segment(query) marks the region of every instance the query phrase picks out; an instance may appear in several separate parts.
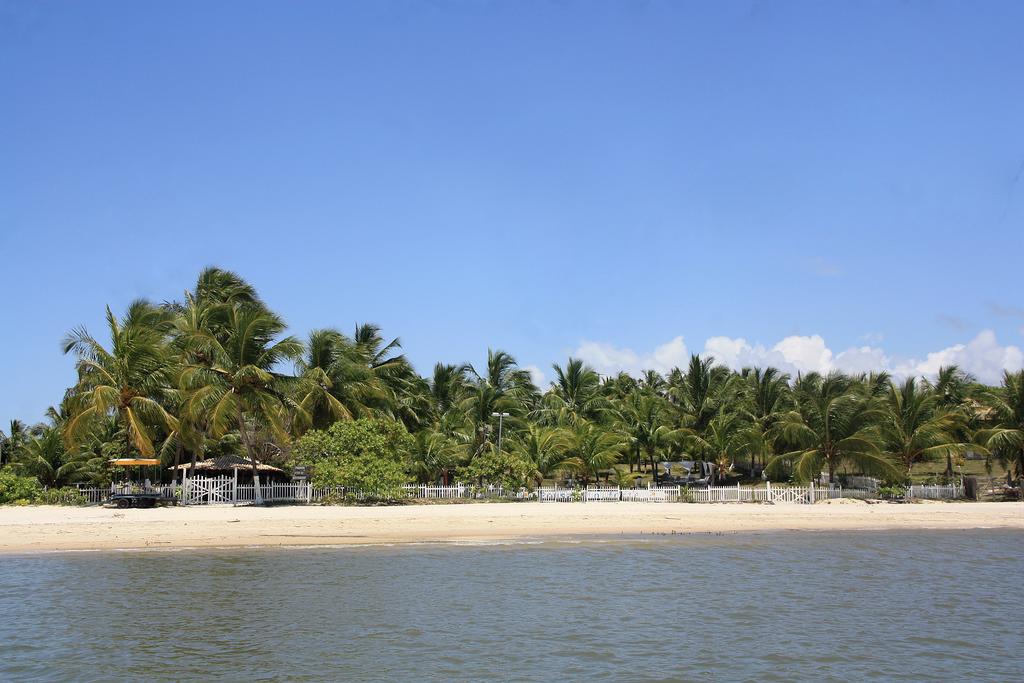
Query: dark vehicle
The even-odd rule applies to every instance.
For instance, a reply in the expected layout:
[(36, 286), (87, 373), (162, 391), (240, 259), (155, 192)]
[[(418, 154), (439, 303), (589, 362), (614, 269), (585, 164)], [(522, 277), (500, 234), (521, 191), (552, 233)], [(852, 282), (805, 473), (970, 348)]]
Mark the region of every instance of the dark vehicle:
[(125, 468), (126, 476), (134, 468), (138, 468), (138, 477), (144, 483), (135, 483), (128, 481), (115, 487), (109, 499), (108, 503), (119, 508), (152, 508), (160, 504), (169, 504), (176, 505), (178, 501), (173, 494), (173, 490), (169, 493), (165, 488), (151, 486), (148, 479), (143, 479), (142, 472), (144, 467), (160, 467), (160, 459), (140, 458), (115, 458), (110, 461), (113, 466)]

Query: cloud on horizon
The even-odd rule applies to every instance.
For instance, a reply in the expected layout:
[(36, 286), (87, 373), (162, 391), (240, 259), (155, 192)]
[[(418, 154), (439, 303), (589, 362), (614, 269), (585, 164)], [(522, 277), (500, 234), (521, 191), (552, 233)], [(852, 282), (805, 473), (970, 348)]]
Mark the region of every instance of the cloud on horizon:
[[(984, 382), (998, 383), (1004, 370), (1014, 371), (1024, 368), (1024, 351), (1016, 345), (1000, 345), (993, 330), (985, 329), (969, 341), (929, 353), (922, 359), (892, 357), (878, 346), (868, 345), (851, 347), (837, 353), (830, 349), (821, 335), (787, 336), (770, 347), (759, 344), (752, 344), (745, 339), (718, 336), (707, 338), (700, 356), (713, 356), (717, 362), (735, 370), (753, 366), (773, 366), (791, 374), (839, 370), (850, 373), (885, 371), (898, 378), (913, 376), (934, 376), (940, 367), (955, 364)], [(636, 376), (649, 368), (665, 374), (674, 367), (685, 367), (691, 355), (683, 336), (678, 336), (647, 353), (639, 353), (631, 349), (593, 341), (583, 341), (573, 354), (606, 376), (622, 371)]]

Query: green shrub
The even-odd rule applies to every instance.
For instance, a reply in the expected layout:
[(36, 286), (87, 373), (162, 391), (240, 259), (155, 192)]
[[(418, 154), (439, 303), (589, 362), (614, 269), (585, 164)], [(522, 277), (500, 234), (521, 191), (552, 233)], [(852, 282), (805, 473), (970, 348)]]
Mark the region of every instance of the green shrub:
[(80, 492), (76, 489), (71, 487), (65, 487), (61, 488), (43, 490), (35, 502), (48, 505), (84, 505), (88, 504), (88, 499)]
[(362, 419), (349, 422), (336, 422), (326, 431), (314, 430), (307, 433), (296, 442), (293, 452), (298, 463), (310, 468), (312, 482), (319, 486), (342, 486), (352, 492), (347, 497), (362, 500), (396, 500), (405, 496), (401, 486), (407, 482), (404, 463), (412, 448), (413, 438), (399, 421), (379, 419)]
[(532, 480), (535, 469), (529, 461), (513, 453), (506, 451), (499, 454), (493, 451), (489, 451), (475, 457), (470, 464), (458, 469), (458, 477), (464, 481), (484, 484), (499, 485), (506, 489), (515, 490), (525, 487)]
[(25, 504), (35, 502), (42, 493), (42, 488), (37, 480), (32, 477), (19, 476), (7, 468), (0, 470), (0, 504), (7, 504), (12, 503)]

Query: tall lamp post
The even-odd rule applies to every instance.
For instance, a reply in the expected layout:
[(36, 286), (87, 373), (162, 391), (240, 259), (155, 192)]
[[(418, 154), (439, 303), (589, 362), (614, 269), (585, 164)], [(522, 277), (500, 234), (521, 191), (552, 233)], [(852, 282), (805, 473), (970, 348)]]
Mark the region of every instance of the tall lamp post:
[(500, 457), (501, 452), (502, 434), (502, 429), (503, 419), (510, 416), (510, 413), (504, 412), (492, 412), (492, 417), (498, 417), (499, 421), (498, 437), (497, 446), (497, 452)]

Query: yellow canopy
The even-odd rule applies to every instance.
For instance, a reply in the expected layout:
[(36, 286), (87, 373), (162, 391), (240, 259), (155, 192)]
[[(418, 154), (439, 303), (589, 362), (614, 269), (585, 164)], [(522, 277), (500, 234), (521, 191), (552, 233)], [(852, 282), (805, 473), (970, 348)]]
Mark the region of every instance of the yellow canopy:
[(115, 466), (127, 467), (136, 466), (156, 466), (160, 465), (160, 460), (153, 458), (117, 458), (110, 460), (111, 464)]

